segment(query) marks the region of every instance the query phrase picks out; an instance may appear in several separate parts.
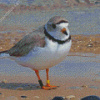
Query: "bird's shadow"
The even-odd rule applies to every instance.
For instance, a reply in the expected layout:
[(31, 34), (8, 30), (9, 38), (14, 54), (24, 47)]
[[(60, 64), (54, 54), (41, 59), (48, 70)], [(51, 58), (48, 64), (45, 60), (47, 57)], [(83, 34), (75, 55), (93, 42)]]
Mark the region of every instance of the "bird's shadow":
[(5, 89), (19, 90), (34, 90), (41, 89), (39, 85), (40, 84), (28, 83), (0, 83), (0, 88)]

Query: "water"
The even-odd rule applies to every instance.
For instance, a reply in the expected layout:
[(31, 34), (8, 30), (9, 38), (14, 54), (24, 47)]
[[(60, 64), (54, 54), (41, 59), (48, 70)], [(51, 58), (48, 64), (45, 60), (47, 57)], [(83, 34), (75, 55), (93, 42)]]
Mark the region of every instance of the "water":
[[(82, 10), (82, 9), (77, 8), (74, 10), (72, 10), (68, 8), (61, 8), (63, 9), (58, 9), (50, 11), (28, 11), (28, 10), (23, 13), (19, 13), (15, 14), (11, 12), (10, 13), (6, 18), (5, 16), (5, 19), (0, 22), (1, 27), (2, 25), (7, 27), (9, 26), (13, 27), (14, 26), (18, 26), (20, 25), (22, 27), (27, 27), (27, 28), (26, 32), (27, 31), (31, 30), (36, 29), (41, 26), (45, 24), (51, 17), (56, 16), (56, 15), (66, 17), (64, 18), (68, 19), (69, 23), (69, 28), (71, 32), (71, 34), (82, 34), (86, 35), (93, 34), (99, 34), (100, 32), (100, 9), (98, 8), (87, 8)], [(4, 17), (5, 11), (4, 13), (2, 9), (0, 11), (0, 18)], [(8, 28), (8, 29), (4, 31), (12, 31)]]

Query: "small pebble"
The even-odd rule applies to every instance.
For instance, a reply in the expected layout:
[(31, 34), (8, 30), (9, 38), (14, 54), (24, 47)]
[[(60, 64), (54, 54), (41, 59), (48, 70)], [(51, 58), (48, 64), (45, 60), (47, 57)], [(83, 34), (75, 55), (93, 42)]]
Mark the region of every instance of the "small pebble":
[(64, 98), (59, 96), (57, 96), (52, 99), (53, 100), (64, 100)]
[(88, 47), (93, 47), (93, 44), (88, 44)]
[(80, 87), (87, 88), (89, 87), (87, 85), (83, 85)]
[(39, 96), (34, 96), (35, 98), (39, 98)]
[(2, 82), (3, 83), (7, 83), (7, 80), (4, 79)]
[(27, 98), (27, 96), (21, 96), (21, 98)]
[(89, 96), (88, 96), (81, 99), (82, 100), (100, 100), (100, 97), (93, 95)]
[(13, 96), (9, 96), (11, 97), (8, 97), (4, 100), (18, 100), (17, 97)]
[(23, 87), (17, 87), (16, 90), (23, 90)]
[(1, 93), (0, 93), (1, 96), (3, 94)]
[(68, 95), (70, 96), (66, 96), (65, 99), (65, 100), (69, 100), (73, 98), (75, 98), (75, 96), (73, 95)]

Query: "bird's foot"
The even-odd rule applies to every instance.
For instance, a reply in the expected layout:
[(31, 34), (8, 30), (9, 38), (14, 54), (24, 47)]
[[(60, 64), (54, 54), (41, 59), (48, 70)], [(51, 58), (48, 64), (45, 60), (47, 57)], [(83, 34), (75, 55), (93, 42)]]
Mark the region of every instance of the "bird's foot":
[(49, 87), (56, 88), (60, 86), (53, 86), (49, 84), (47, 84), (46, 87)]
[(47, 90), (56, 89), (56, 87), (52, 87), (42, 86), (42, 89)]

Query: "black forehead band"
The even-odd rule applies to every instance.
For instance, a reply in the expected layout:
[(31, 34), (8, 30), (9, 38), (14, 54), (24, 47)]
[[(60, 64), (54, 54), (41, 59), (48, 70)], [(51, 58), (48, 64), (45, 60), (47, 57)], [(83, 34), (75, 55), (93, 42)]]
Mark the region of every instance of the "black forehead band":
[(68, 23), (68, 21), (62, 20), (56, 23), (57, 24), (64, 23)]

